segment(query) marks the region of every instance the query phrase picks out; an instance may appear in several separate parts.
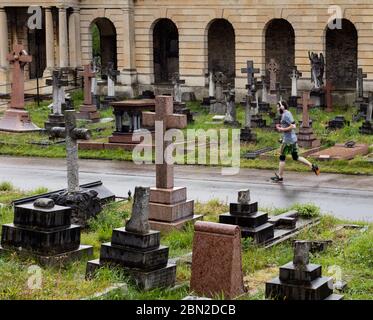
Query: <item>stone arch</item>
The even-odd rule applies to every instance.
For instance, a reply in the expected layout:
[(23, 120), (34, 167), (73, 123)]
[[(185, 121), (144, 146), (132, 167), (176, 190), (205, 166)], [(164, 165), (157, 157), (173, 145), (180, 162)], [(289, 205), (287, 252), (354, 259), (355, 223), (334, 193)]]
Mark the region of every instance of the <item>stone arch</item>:
[(219, 71), (225, 74), (228, 82), (234, 84), (236, 73), (236, 54), (235, 31), (233, 25), (228, 20), (221, 18), (211, 20), (206, 29), (207, 31), (207, 62), (208, 70), (216, 72)]
[(325, 41), (326, 79), (331, 80), (333, 83), (336, 89), (343, 89), (350, 90), (356, 88), (356, 83), (358, 63), (358, 33), (354, 24), (349, 19), (342, 19), (342, 29), (330, 29), (328, 25), (325, 30)]
[(169, 83), (174, 72), (179, 72), (179, 34), (177, 26), (171, 19), (166, 18), (162, 18), (155, 21), (151, 29), (152, 31), (153, 66), (154, 82), (157, 83)]
[(118, 60), (117, 59), (117, 34), (115, 26), (113, 22), (109, 19), (105, 17), (100, 17), (93, 20), (91, 24), (90, 29), (92, 36), (92, 58), (97, 55), (101, 57), (101, 64), (104, 68), (109, 62), (114, 62), (114, 68), (117, 69)]
[(269, 62), (271, 58), (275, 59), (279, 65), (279, 74), (277, 79), (281, 83), (282, 87), (291, 87), (291, 80), (289, 76), (295, 63), (295, 32), (290, 22), (285, 19), (275, 18), (268, 22), (264, 29), (265, 47), (265, 66)]

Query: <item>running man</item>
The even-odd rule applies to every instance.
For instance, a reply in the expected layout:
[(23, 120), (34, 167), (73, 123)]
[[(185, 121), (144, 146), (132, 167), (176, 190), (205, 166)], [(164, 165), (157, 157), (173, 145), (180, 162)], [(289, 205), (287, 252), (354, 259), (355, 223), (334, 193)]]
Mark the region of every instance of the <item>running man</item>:
[(277, 124), (276, 128), (278, 131), (283, 133), (283, 137), (282, 142), (280, 159), (279, 166), (279, 172), (274, 174), (276, 175), (270, 179), (275, 182), (283, 182), (283, 177), (285, 169), (285, 165), (286, 157), (290, 153), (292, 156), (293, 160), (298, 161), (309, 167), (316, 175), (320, 175), (320, 170), (316, 164), (311, 164), (308, 160), (303, 157), (299, 157), (298, 153), (297, 136), (295, 132), (296, 126), (292, 113), (288, 110), (288, 106), (286, 102), (280, 101), (277, 105), (277, 109), (281, 116), (281, 124)]

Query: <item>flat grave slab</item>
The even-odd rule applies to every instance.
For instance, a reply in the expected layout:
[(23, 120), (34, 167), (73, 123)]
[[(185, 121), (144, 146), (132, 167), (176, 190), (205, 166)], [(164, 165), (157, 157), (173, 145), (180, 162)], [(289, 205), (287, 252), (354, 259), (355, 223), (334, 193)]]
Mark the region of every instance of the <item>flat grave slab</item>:
[(331, 148), (325, 149), (308, 155), (314, 159), (315, 158), (321, 161), (322, 160), (351, 160), (360, 155), (367, 155), (369, 152), (369, 146), (366, 144), (357, 144), (350, 148), (345, 146), (345, 144), (337, 144)]

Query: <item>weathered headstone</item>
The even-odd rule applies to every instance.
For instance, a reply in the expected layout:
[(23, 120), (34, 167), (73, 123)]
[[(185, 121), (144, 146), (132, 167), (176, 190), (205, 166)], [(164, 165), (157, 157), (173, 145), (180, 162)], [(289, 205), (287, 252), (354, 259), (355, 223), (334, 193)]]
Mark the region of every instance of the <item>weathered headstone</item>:
[(113, 230), (111, 242), (102, 244), (99, 259), (87, 262), (86, 278), (89, 279), (93, 278), (96, 270), (101, 267), (106, 266), (116, 266), (122, 269), (141, 290), (151, 290), (157, 288), (169, 287), (174, 286), (176, 279), (176, 264), (169, 262), (168, 258), (169, 248), (164, 246), (160, 245), (160, 231), (150, 230), (148, 218), (149, 212), (150, 188), (136, 187), (135, 192), (131, 218), (123, 228)]
[(10, 106), (5, 112), (4, 116), (0, 121), (0, 131), (17, 132), (24, 132), (41, 131), (36, 125), (32, 123), (29, 114), (25, 109), (24, 96), (24, 69), (26, 65), (32, 61), (32, 56), (28, 55), (21, 44), (15, 44), (12, 51), (8, 54), (7, 59), (12, 66), (13, 64), (12, 75), (11, 97)]
[(278, 87), (277, 76), (279, 72), (279, 64), (275, 61), (272, 57), (267, 65), (267, 71), (269, 74), (269, 87), (268, 102), (271, 104), (276, 104), (279, 100), (278, 91)]
[(373, 104), (373, 94), (371, 91), (369, 94), (369, 102), (367, 110), (366, 119), (363, 123), (362, 127), (360, 129), (360, 133), (363, 134), (372, 135), (373, 133), (373, 124), (372, 120)]
[(192, 272), (190, 284), (190, 290), (201, 296), (214, 298), (224, 296), (225, 299), (232, 299), (244, 293), (241, 251), (240, 229), (236, 226), (220, 224), (209, 222), (197, 222), (195, 225), (195, 230), (193, 242), (192, 267)]
[(93, 104), (92, 99), (92, 94), (91, 90), (92, 86), (92, 80), (95, 76), (95, 72), (93, 72), (91, 68), (91, 64), (88, 64), (84, 66), (83, 78), (84, 76), (84, 102), (82, 106), (81, 105), (80, 110), (77, 114), (77, 119), (91, 120), (93, 122), (98, 122), (100, 118), (100, 115), (98, 111), (97, 112), (97, 107)]
[(232, 88), (231, 84), (228, 84), (227, 88), (228, 89), (224, 91), (227, 107), (227, 111), (224, 120), (224, 124), (232, 126), (240, 126), (240, 123), (237, 121), (236, 116), (236, 109), (235, 96), (235, 92), (234, 88)]
[(217, 72), (214, 74), (215, 90), (215, 100), (211, 102), (210, 109), (210, 113), (213, 114), (225, 115), (226, 111), (226, 104), (224, 99), (223, 88), (226, 81), (226, 79), (225, 75), (221, 72)]
[(91, 135), (89, 129), (76, 128), (76, 118), (74, 110), (65, 110), (65, 127), (55, 127), (51, 129), (50, 133), (53, 138), (66, 138), (67, 170), (67, 181), (68, 187), (66, 192), (54, 194), (52, 197), (57, 204), (72, 207), (73, 209), (72, 221), (80, 225), (85, 227), (88, 219), (97, 215), (102, 210), (100, 202), (97, 196), (97, 192), (93, 190), (81, 190), (79, 183), (78, 147), (77, 139), (89, 140)]
[(248, 95), (252, 94), (253, 85), (255, 85), (254, 81), (255, 77), (255, 74), (260, 72), (260, 69), (256, 68), (254, 68), (254, 64), (253, 61), (249, 61), (251, 60), (247, 61), (247, 65), (246, 68), (242, 68), (240, 73), (247, 74), (247, 83), (246, 88), (248, 91)]
[(356, 101), (359, 102), (363, 102), (364, 100), (364, 79), (368, 78), (366, 73), (363, 73), (363, 69), (362, 68), (358, 68), (357, 74), (357, 78), (356, 95)]
[(305, 91), (303, 93), (302, 105), (303, 104), (302, 122), (302, 126), (299, 128), (298, 137), (298, 145), (303, 148), (315, 148), (320, 147), (320, 140), (317, 140), (310, 125), (309, 114), (309, 106), (311, 105), (312, 101), (310, 98), (310, 96), (309, 92)]
[(325, 61), (324, 57), (322, 53), (318, 54), (313, 52), (309, 52), (309, 58), (311, 65), (311, 80), (313, 87), (310, 93), (310, 98), (312, 99), (314, 106), (325, 106), (325, 93), (323, 90), (323, 83), (324, 85), (323, 79), (324, 75)]
[(279, 277), (269, 281), (266, 284), (266, 298), (278, 300), (339, 300), (343, 299), (343, 296), (333, 294), (333, 278), (326, 277), (322, 277), (322, 268), (321, 266), (309, 263), (309, 259), (310, 243), (306, 241), (296, 241), (295, 245), (293, 262), (291, 262), (281, 267)]
[(92, 104), (96, 106), (97, 109), (100, 109), (100, 104), (101, 106), (100, 100), (100, 96), (98, 93), (98, 76), (101, 70), (100, 59), (101, 58), (97, 56), (95, 57), (94, 57), (91, 63), (91, 69), (94, 74), (95, 74), (95, 77), (92, 78), (91, 84)]
[(58, 265), (80, 259), (85, 255), (93, 255), (93, 250), (92, 246), (80, 245), (81, 226), (71, 224), (71, 220), (72, 208), (55, 205), (54, 201), (50, 199), (39, 199), (32, 203), (14, 206), (14, 222), (11, 224), (3, 224), (2, 231), (0, 253), (4, 252), (16, 252), (20, 254), (34, 258), (42, 265)]
[[(156, 188), (151, 188), (150, 199), (150, 224), (153, 229), (161, 231), (169, 231), (173, 229), (181, 229), (187, 222), (196, 220), (201, 217), (194, 215), (194, 200), (187, 200), (186, 188), (178, 188), (174, 187), (174, 165), (167, 162), (167, 156), (164, 152), (167, 148), (170, 142), (164, 141), (164, 137), (165, 131), (169, 128), (173, 128), (177, 129), (186, 128), (187, 120), (185, 115), (173, 114), (173, 98), (169, 96), (156, 96), (155, 113), (143, 113), (143, 124), (150, 127), (158, 124), (162, 126), (162, 132), (156, 132), (155, 150), (156, 156)], [(161, 162), (158, 165), (157, 161)]]
[(211, 103), (215, 100), (215, 91), (214, 72), (212, 71), (210, 71), (205, 73), (205, 77), (208, 83), (208, 93), (209, 93), (207, 97), (203, 97), (202, 103), (201, 106), (204, 107), (209, 107)]
[(117, 99), (115, 91), (115, 84), (117, 76), (120, 74), (120, 71), (114, 69), (114, 63), (112, 62), (108, 62), (107, 67), (103, 70), (103, 74), (107, 76), (107, 95), (104, 99), (102, 103), (102, 108), (107, 108), (111, 102), (116, 101)]
[(174, 100), (174, 112), (177, 114), (186, 114), (188, 123), (194, 122), (193, 117), (193, 116), (189, 108), (186, 107), (186, 103), (182, 101), (182, 95), (181, 84), (185, 84), (185, 80), (180, 79), (180, 74), (177, 72), (173, 74), (172, 78), (172, 82), (174, 86), (173, 94)]
[(258, 84), (258, 88), (261, 89), (261, 99), (259, 102), (259, 112), (267, 113), (271, 110), (270, 105), (268, 102), (267, 82), (267, 78), (266, 75), (262, 74), (260, 78), (260, 82)]
[(48, 132), (52, 127), (64, 127), (64, 117), (62, 107), (63, 104), (65, 104), (65, 95), (64, 86), (68, 86), (68, 81), (66, 77), (65, 78), (62, 69), (55, 69), (52, 73), (52, 79), (47, 79), (45, 84), (52, 87), (52, 94), (53, 98), (52, 107), (52, 113), (48, 115), (48, 121), (45, 122), (45, 128)]
[(268, 213), (258, 211), (258, 202), (250, 202), (250, 190), (241, 190), (238, 194), (238, 203), (230, 203), (230, 211), (231, 212), (219, 215), (219, 222), (225, 224), (238, 225), (241, 229), (241, 233), (242, 237), (246, 238), (248, 237), (253, 238), (254, 242), (259, 244), (263, 244), (274, 237), (274, 226), (268, 222)]
[(291, 89), (291, 95), (289, 99), (289, 107), (293, 107), (296, 108), (298, 107), (298, 99), (300, 98), (298, 95), (298, 80), (301, 76), (302, 78), (302, 74), (299, 70), (298, 72), (297, 66), (294, 66), (293, 69), (292, 74), (291, 72), (290, 77), (292, 82)]
[(339, 115), (335, 117), (335, 118), (328, 122), (328, 124), (327, 128), (331, 130), (340, 129), (341, 129), (346, 126), (349, 126), (350, 124), (350, 122), (346, 120), (344, 116), (343, 115)]

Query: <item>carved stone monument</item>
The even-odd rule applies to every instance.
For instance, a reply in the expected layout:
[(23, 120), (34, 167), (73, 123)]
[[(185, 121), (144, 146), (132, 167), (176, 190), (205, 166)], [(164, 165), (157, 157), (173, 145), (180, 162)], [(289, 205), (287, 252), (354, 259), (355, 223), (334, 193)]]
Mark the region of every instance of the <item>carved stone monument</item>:
[(323, 79), (324, 75), (325, 61), (324, 57), (322, 53), (318, 54), (313, 52), (308, 53), (311, 66), (311, 80), (313, 87), (310, 93), (310, 97), (312, 100), (315, 106), (325, 106), (325, 94), (323, 90), (323, 86), (324, 82)]
[(228, 84), (227, 88), (224, 92), (226, 99), (227, 108), (227, 112), (225, 116), (224, 123), (225, 124), (230, 126), (239, 127), (240, 125), (236, 118), (236, 109), (235, 96), (235, 92), (234, 88), (232, 88), (231, 84)]
[(298, 80), (301, 76), (302, 78), (302, 73), (298, 71), (297, 66), (294, 66), (293, 69), (292, 74), (291, 72), (290, 77), (292, 81), (291, 91), (291, 95), (289, 99), (289, 107), (292, 107), (297, 108), (298, 106), (298, 99), (300, 98), (298, 94)]
[(117, 99), (115, 91), (115, 84), (117, 76), (120, 74), (120, 71), (114, 69), (114, 63), (112, 62), (108, 62), (107, 67), (103, 70), (103, 74), (106, 75), (107, 79), (107, 96), (103, 98), (102, 105), (101, 103), (102, 108), (108, 108), (110, 103), (117, 100)]
[(268, 102), (271, 104), (276, 104), (279, 100), (279, 98), (277, 92), (277, 76), (279, 72), (279, 64), (274, 60), (276, 59), (271, 58), (269, 63), (267, 65), (267, 71), (269, 74), (269, 89)]
[(185, 80), (180, 79), (180, 74), (177, 72), (173, 74), (172, 81), (174, 88), (173, 92), (174, 102), (174, 112), (177, 114), (186, 114), (188, 123), (194, 122), (192, 113), (191, 113), (189, 108), (186, 107), (186, 103), (182, 101), (182, 95), (181, 84), (185, 84)]
[(224, 96), (223, 91), (224, 85), (226, 81), (226, 79), (225, 75), (221, 72), (218, 72), (214, 74), (215, 89), (215, 100), (211, 102), (210, 109), (210, 113), (213, 114), (225, 115), (226, 111), (226, 105)]

